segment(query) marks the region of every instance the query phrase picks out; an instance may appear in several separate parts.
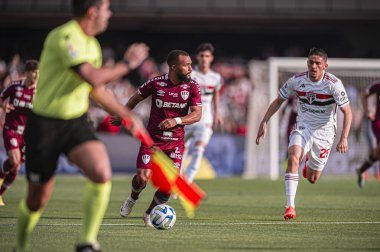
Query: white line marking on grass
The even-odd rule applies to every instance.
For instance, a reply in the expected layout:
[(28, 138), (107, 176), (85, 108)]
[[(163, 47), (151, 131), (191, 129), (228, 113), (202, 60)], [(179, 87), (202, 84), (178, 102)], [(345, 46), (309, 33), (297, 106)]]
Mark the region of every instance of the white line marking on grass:
[[(194, 222), (188, 223), (184, 223), (184, 225), (210, 226), (215, 226), (238, 225), (351, 225), (372, 224), (380, 224), (380, 221), (348, 221), (336, 222), (338, 221), (331, 222), (325, 221), (327, 222), (305, 222), (287, 221), (289, 222), (283, 221), (276, 222), (235, 222), (237, 223), (232, 222), (202, 223)], [(83, 226), (79, 223), (52, 223), (50, 224), (38, 224), (38, 226), (58, 227), (63, 226), (61, 227), (70, 226)], [(126, 223), (105, 223), (100, 226), (141, 226), (144, 224)], [(0, 226), (15, 226), (15, 224), (0, 224)]]

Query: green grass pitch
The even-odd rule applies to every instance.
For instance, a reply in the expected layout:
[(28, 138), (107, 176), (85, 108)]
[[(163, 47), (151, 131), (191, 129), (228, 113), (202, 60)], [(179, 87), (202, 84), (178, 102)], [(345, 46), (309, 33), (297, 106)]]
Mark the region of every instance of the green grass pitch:
[[(201, 204), (194, 219), (187, 219), (178, 201), (170, 200), (168, 204), (176, 210), (177, 221), (172, 230), (162, 231), (143, 227), (142, 215), (151, 200), (154, 190), (149, 186), (142, 194), (129, 218), (120, 218), (119, 213), (120, 205), (130, 191), (131, 177), (114, 175), (113, 188), (110, 203), (100, 231), (99, 238), (103, 251), (155, 251), (163, 249), (167, 251), (274, 251), (282, 250), (289, 251), (311, 251), (332, 250), (349, 251), (380, 250), (380, 181), (369, 180), (363, 190), (358, 188), (354, 177), (322, 177), (315, 186), (300, 178), (296, 200), (297, 210), (297, 220), (286, 222), (283, 219), (285, 196), (283, 179), (271, 181), (265, 179), (245, 180), (238, 178), (219, 178), (215, 180), (198, 181), (199, 186), (206, 191), (207, 197)], [(80, 229), (81, 219), (81, 200), (85, 179), (80, 176), (57, 176), (56, 186), (52, 197), (41, 219), (32, 236), (31, 251), (72, 251)], [(15, 226), (18, 201), (25, 195), (26, 185), (24, 177), (20, 176), (12, 187), (4, 196), (6, 206), (0, 208), (0, 251), (11, 251), (15, 241)]]

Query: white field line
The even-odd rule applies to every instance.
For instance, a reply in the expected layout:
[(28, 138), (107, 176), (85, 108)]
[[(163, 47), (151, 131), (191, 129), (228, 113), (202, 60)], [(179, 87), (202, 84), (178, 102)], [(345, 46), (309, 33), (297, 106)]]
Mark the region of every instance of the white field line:
[[(198, 226), (217, 226), (236, 225), (234, 226), (243, 225), (299, 225), (353, 225), (372, 224), (379, 225), (380, 221), (348, 221), (336, 222), (338, 221), (330, 222), (303, 222), (291, 221), (287, 222), (283, 221), (279, 221), (277, 222), (221, 222), (205, 223), (201, 223), (195, 222), (185, 223), (185, 225)], [(53, 223), (49, 224), (38, 224), (37, 226), (57, 227), (76, 226), (80, 226), (83, 224), (77, 223)], [(105, 223), (100, 226), (142, 226), (142, 224), (132, 223)], [(15, 224), (0, 224), (0, 226), (15, 226)], [(177, 223), (178, 226), (182, 224)]]

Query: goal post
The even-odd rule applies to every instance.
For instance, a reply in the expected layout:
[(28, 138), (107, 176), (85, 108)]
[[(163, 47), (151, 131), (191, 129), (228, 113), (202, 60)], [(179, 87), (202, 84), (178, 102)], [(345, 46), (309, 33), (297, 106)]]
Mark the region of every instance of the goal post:
[[(250, 95), (250, 104), (248, 114), (248, 138), (246, 142), (246, 159), (243, 175), (244, 178), (255, 178), (261, 176), (269, 176), (270, 179), (274, 180), (278, 179), (282, 171), (281, 167), (281, 153), (283, 157), (287, 147), (286, 144), (281, 138), (280, 116), (279, 112), (273, 115), (269, 122), (266, 139), (258, 146), (255, 143), (256, 136), (259, 125), (269, 105), (278, 95), (279, 88), (289, 78), (293, 75), (307, 70), (307, 58), (285, 58), (273, 57), (265, 61), (258, 61), (254, 60), (249, 63), (249, 70), (254, 88)], [(380, 60), (374, 59), (354, 59), (330, 58), (328, 61), (328, 71), (340, 78), (347, 89), (347, 85), (351, 86), (360, 93), (367, 86), (376, 80), (380, 80)], [(364, 153), (368, 153), (368, 148), (365, 144), (365, 140), (361, 140), (363, 145), (359, 149)], [(349, 153), (350, 155), (359, 156), (365, 159), (366, 154)], [(353, 101), (349, 101), (360, 109), (360, 104), (357, 100)], [(336, 154), (331, 153), (330, 159), (338, 159), (332, 156)], [(326, 166), (333, 165), (329, 160)], [(336, 139), (340, 136), (340, 131), (338, 131)], [(350, 162), (348, 166), (354, 165), (354, 162)], [(347, 166), (347, 162), (339, 162)], [(339, 130), (341, 130), (341, 126), (338, 126)], [(346, 172), (350, 172), (348, 168)]]

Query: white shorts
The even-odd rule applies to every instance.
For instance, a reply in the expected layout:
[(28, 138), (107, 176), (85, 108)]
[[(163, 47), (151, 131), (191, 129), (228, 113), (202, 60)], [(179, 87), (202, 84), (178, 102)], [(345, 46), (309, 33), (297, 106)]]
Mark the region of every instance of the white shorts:
[[(322, 171), (325, 166), (332, 148), (335, 136), (335, 131), (327, 131), (324, 129), (315, 130), (313, 131), (297, 123), (296, 128), (292, 131), (290, 136), (289, 147), (296, 145), (300, 146), (303, 150), (303, 155), (302, 160), (308, 153), (308, 160), (306, 165), (310, 168), (317, 171)], [(323, 138), (316, 138), (315, 135), (324, 136)]]
[(204, 125), (206, 124), (195, 123), (197, 124), (189, 125), (185, 126), (185, 145), (188, 147), (190, 145), (191, 141), (195, 141), (196, 142), (201, 141), (207, 145), (208, 144), (213, 133), (213, 131), (211, 127)]

